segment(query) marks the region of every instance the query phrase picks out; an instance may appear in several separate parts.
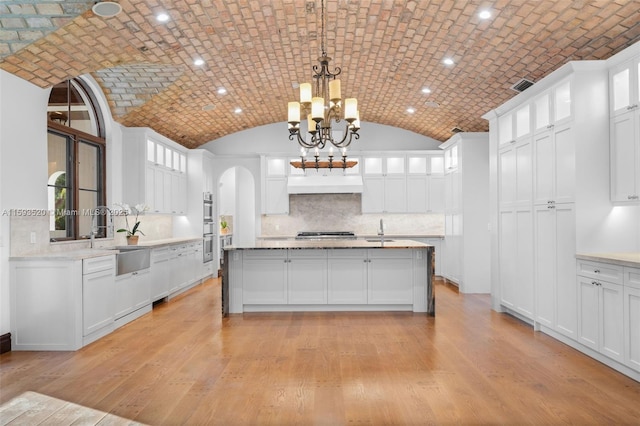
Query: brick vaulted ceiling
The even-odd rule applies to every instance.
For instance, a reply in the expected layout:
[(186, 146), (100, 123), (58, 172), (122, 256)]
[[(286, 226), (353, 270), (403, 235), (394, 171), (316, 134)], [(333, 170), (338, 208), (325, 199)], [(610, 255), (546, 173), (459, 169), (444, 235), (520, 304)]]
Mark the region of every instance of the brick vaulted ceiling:
[[(147, 126), (189, 148), (247, 128), (286, 121), (286, 102), (298, 98), (294, 83), (309, 81), (320, 50), (320, 0), (118, 0), (124, 11), (113, 18), (102, 18), (91, 12), (92, 1), (58, 1), (0, 0), (0, 67), (44, 89), (69, 78), (90, 73), (104, 89), (114, 118), (125, 126)], [(456, 125), (466, 131), (487, 131), (488, 123), (480, 116), (517, 94), (509, 88), (521, 78), (537, 81), (570, 60), (606, 59), (640, 39), (640, 1), (632, 0), (327, 0), (327, 54), (333, 58), (331, 65), (342, 67), (342, 96), (357, 97), (363, 121), (397, 126), (444, 142)], [(494, 15), (488, 20), (479, 20), (478, 11), (488, 7)], [(161, 11), (169, 14), (171, 20), (161, 24), (154, 16)], [(446, 57), (454, 58), (454, 66), (446, 66), (441, 62)], [(206, 60), (202, 67), (192, 64), (197, 57)], [(424, 86), (431, 88), (430, 95), (420, 92)], [(228, 92), (221, 96), (216, 91), (223, 86)], [(408, 107), (416, 108), (414, 115), (406, 112)], [(237, 106), (244, 112), (233, 113)]]

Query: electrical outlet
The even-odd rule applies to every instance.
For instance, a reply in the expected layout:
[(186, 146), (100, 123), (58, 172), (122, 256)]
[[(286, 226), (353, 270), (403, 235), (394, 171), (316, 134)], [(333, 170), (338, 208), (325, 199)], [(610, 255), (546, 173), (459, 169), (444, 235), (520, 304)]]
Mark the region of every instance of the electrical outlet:
[(35, 244), (36, 242), (36, 232), (32, 232), (34, 231), (30, 232), (30, 242), (31, 244)]

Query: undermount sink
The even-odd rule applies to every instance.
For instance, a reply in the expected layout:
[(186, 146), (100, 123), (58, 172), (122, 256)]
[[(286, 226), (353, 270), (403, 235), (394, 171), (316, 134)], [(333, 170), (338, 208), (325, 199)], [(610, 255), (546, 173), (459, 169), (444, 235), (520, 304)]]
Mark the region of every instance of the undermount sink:
[(394, 242), (394, 240), (390, 239), (386, 239), (382, 240), (378, 238), (379, 239), (366, 239), (367, 242)]
[(150, 266), (150, 249), (136, 246), (119, 246), (115, 248), (120, 252), (116, 254), (117, 268), (117, 275), (121, 275), (149, 268)]

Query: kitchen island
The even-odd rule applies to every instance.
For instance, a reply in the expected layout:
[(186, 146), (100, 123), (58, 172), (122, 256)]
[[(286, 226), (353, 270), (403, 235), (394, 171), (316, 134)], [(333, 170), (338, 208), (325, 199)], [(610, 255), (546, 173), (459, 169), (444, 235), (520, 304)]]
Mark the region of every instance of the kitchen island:
[(432, 283), (434, 250), (433, 246), (410, 240), (355, 239), (351, 240), (261, 240), (250, 246), (225, 246), (222, 276), (223, 314), (248, 312), (307, 311), (410, 311), (435, 315), (435, 299)]

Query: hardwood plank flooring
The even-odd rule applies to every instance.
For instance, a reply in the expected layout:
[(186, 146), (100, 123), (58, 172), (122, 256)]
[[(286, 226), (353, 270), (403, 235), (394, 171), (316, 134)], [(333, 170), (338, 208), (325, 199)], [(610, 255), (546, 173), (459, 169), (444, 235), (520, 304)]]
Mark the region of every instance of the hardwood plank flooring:
[(640, 417), (640, 384), (507, 315), (491, 311), (489, 295), (463, 295), (441, 282), (436, 285), (436, 318), (410, 313), (254, 313), (220, 318), (220, 280), (212, 279), (179, 297), (157, 306), (152, 312), (77, 352), (12, 352), (0, 355), (0, 405), (29, 390), (149, 425), (211, 424), (230, 425), (300, 425), (541, 424), (637, 424)]

